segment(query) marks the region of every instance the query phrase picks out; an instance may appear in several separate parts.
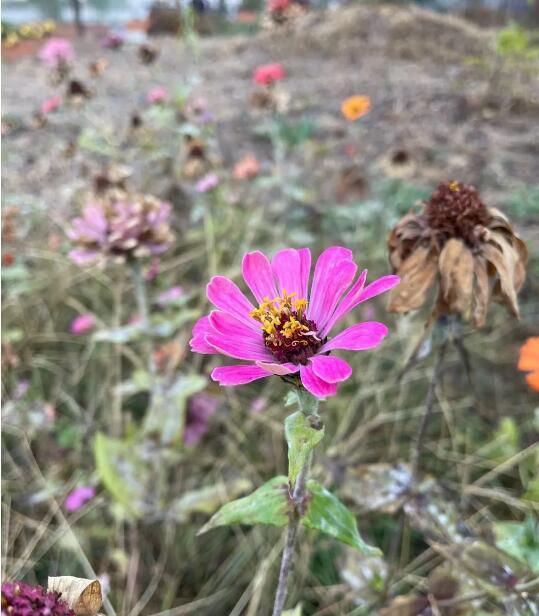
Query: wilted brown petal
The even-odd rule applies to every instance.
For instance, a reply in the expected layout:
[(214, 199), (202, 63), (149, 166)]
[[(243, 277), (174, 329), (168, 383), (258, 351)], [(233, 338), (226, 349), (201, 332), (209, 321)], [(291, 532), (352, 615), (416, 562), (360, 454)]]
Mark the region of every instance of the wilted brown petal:
[(481, 257), (477, 256), (474, 262), (474, 287), (472, 301), (472, 322), (477, 327), (481, 327), (485, 324), (490, 296), (490, 287), (486, 261)]
[(465, 319), (470, 317), (474, 272), (474, 261), (472, 253), (460, 239), (451, 238), (445, 245), (440, 255), (439, 261), (440, 281), (440, 292), (441, 298), (449, 313), (462, 315)]
[(482, 246), (482, 253), (491, 266), (490, 275), (494, 275), (492, 269), (496, 272), (499, 278), (496, 283), (494, 290), (494, 298), (501, 303), (505, 305), (515, 316), (519, 317), (519, 311), (515, 286), (515, 270), (517, 270), (519, 277), (522, 277), (522, 273), (517, 266), (519, 259), (516, 250), (498, 233), (495, 241), (490, 241)]
[(397, 272), (401, 279), (400, 284), (391, 291), (389, 299), (389, 305), (388, 309), (393, 312), (405, 313), (418, 308), (424, 303), (429, 289), (433, 283), (437, 273), (437, 260), (436, 256), (430, 247), (425, 247), (421, 246), (416, 248), (412, 254), (404, 261)]

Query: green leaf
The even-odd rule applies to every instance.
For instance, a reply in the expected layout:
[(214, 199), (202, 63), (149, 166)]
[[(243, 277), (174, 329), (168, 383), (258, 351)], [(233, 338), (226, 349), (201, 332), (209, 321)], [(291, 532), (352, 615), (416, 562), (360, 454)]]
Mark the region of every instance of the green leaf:
[(530, 515), (522, 522), (498, 522), (494, 524), (495, 541), (498, 548), (516, 558), (529, 566), (534, 573), (539, 573), (539, 523)]
[(102, 433), (97, 433), (94, 440), (93, 447), (96, 469), (102, 482), (114, 498), (128, 514), (134, 517), (140, 517), (146, 508), (144, 501), (146, 480), (148, 473), (148, 469), (135, 455), (136, 450), (131, 442), (108, 437)]
[(234, 524), (266, 524), (281, 527), (286, 526), (289, 520), (288, 516), (289, 508), (288, 479), (284, 476), (277, 476), (268, 481), (251, 494), (243, 498), (227, 503), (199, 530), (197, 534), (202, 534), (218, 526)]
[(181, 375), (169, 386), (162, 385), (156, 388), (153, 401), (152, 407), (146, 415), (144, 423), (144, 433), (154, 435), (159, 435), (161, 444), (167, 445), (180, 441), (183, 435), (186, 405), (188, 398), (204, 389), (207, 383), (205, 377), (198, 375)]
[(314, 480), (309, 480), (307, 486), (309, 493), (309, 499), (307, 511), (301, 519), (302, 524), (309, 528), (318, 530), (335, 538), (344, 543), (353, 547), (366, 556), (379, 556), (382, 552), (377, 548), (366, 544), (359, 534), (353, 513), (332, 494)]
[(315, 415), (306, 416), (299, 411), (288, 416), (285, 421), (285, 435), (288, 445), (289, 476), (290, 485), (294, 485), (296, 479), (301, 469), (306, 463), (312, 450), (323, 437), (325, 432), (325, 429), (319, 417)]
[(171, 503), (166, 515), (180, 522), (186, 521), (190, 514), (197, 513), (213, 514), (219, 506), (223, 505), (228, 499), (233, 498), (253, 488), (250, 480), (241, 478), (226, 482), (220, 482), (214, 485), (206, 486), (202, 488), (186, 492), (182, 496)]

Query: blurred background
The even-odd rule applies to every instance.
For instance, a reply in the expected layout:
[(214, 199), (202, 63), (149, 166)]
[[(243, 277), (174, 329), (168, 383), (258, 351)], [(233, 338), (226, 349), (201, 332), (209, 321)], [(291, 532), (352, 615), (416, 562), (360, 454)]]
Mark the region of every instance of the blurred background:
[[(327, 432), (316, 453), (312, 474), (352, 509), (364, 538), (381, 549), (384, 556), (366, 558), (328, 537), (303, 530), (287, 605), (295, 616), (539, 615), (538, 448), (539, 412), (537, 375), (539, 316), (539, 2), (522, 0), (436, 0), (414, 3), (205, 0), (153, 3), (136, 0), (3, 0), (2, 5), (2, 579), (46, 585), (47, 576), (70, 575), (100, 580), (107, 599), (102, 610), (108, 615), (270, 615), (278, 573), (281, 530), (270, 526), (219, 528), (198, 537), (196, 532), (223, 503), (249, 493), (276, 474), (286, 474), (287, 457), (283, 431), (286, 385), (276, 377), (235, 388), (220, 388), (208, 375), (224, 358), (192, 354), (188, 344), (195, 321), (209, 310), (204, 288), (212, 274), (227, 275), (241, 284), (241, 258), (246, 251), (309, 246), (314, 256), (330, 245), (348, 246), (371, 279), (391, 273), (387, 242), (390, 231), (412, 207), (416, 212), (441, 182), (456, 180), (475, 186), (487, 207), (501, 210), (528, 246), (527, 276), (518, 296), (520, 320), (493, 302), (483, 328), (458, 320), (457, 344), (448, 347), (442, 370), (433, 375), (439, 344), (449, 329), (445, 320), (427, 327), (435, 290), (420, 309), (405, 315), (389, 313), (384, 295), (358, 307), (351, 321), (381, 320), (391, 332), (379, 349), (347, 355), (355, 374), (321, 408)], [(137, 204), (121, 215), (120, 234), (129, 232), (130, 243), (105, 251), (94, 203), (107, 216), (119, 201)], [(422, 441), (419, 475), (412, 470), (418, 431), (435, 378), (435, 404)], [(166, 222), (131, 235), (144, 210), (161, 212)], [(362, 96), (363, 110), (353, 118), (341, 105), (349, 96)]]

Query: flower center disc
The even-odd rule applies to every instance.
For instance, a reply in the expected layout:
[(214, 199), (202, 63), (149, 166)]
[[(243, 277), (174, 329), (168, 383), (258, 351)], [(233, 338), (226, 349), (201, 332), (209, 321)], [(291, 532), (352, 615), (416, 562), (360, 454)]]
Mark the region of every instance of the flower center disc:
[(318, 350), (323, 342), (318, 336), (316, 323), (306, 318), (305, 313), (308, 303), (306, 299), (294, 299), (295, 293), (289, 294), (283, 289), (282, 296), (272, 299), (267, 298), (249, 315), (262, 323), (264, 343), (278, 361), (282, 363), (306, 364), (308, 358), (312, 357)]

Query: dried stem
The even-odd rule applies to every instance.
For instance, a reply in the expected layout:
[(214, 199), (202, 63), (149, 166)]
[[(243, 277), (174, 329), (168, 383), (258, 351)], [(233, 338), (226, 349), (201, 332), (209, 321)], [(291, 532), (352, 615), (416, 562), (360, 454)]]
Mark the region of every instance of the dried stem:
[(436, 389), (440, 380), (445, 355), (449, 340), (445, 339), (438, 350), (432, 377), (429, 386), (426, 399), (425, 410), (415, 440), (415, 446), (413, 451), (411, 465), (412, 477), (417, 478), (424, 439), (432, 414), (436, 397)]

